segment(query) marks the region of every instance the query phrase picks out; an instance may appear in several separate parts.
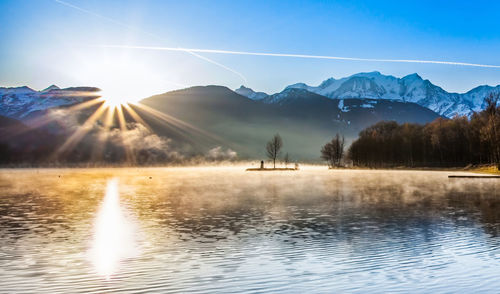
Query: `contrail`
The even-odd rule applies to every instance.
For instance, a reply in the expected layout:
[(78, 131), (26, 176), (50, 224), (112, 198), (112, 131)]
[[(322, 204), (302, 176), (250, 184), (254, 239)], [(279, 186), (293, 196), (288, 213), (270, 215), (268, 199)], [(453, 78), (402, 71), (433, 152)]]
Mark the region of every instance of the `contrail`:
[[(222, 64), (210, 59), (191, 51), (187, 50), (185, 51), (187, 52), (199, 58), (207, 61), (208, 62), (212, 63), (229, 71), (232, 72), (237, 75), (247, 84), (247, 80), (245, 76), (242, 74)], [(184, 51), (185, 50), (178, 50), (180, 51)]]
[[(427, 60), (401, 59), (388, 59), (366, 58), (351, 57), (329, 56), (317, 55), (295, 54), (277, 53), (255, 52), (223, 50), (203, 49), (173, 47), (162, 47), (140, 46), (104, 45), (100, 47), (118, 48), (139, 49), (174, 51), (179, 51), (188, 53), (198, 58), (214, 64), (237, 75), (246, 83), (247, 81), (246, 77), (239, 72), (231, 68), (206, 57), (195, 53), (195, 52), (202, 53), (228, 54), (237, 55), (269, 56), (278, 57), (289, 57), (298, 58), (319, 59), (340, 60), (353, 61), (380, 62), (403, 63), (441, 64), (448, 65), (452, 65), (487, 68), (500, 68), (500, 65), (494, 65), (458, 62), (447, 61)], [(140, 32), (163, 42), (167, 41), (158, 35), (137, 28), (116, 20), (77, 6), (62, 0), (52, 0), (58, 3), (88, 14), (108, 21), (131, 30)]]
[[(136, 31), (145, 34), (158, 40), (164, 42), (168, 41), (159, 36), (135, 27), (131, 26), (127, 24), (111, 18), (102, 15), (91, 11), (61, 0), (52, 0), (60, 4), (88, 14), (98, 18), (100, 18), (133, 31)], [(182, 51), (190, 54), (198, 58), (213, 64), (231, 72), (237, 75), (247, 84), (247, 78), (241, 73), (229, 67), (215, 61), (204, 56), (195, 53), (188, 50), (176, 50), (178, 51)]]
[(448, 61), (426, 60), (402, 59), (387, 59), (369, 58), (347, 57), (316, 55), (297, 54), (277, 53), (257, 52), (237, 51), (210, 49), (182, 48), (168, 47), (141, 46), (119, 45), (100, 45), (100, 47), (113, 48), (136, 49), (152, 50), (175, 51), (181, 51), (207, 53), (241, 55), (263, 56), (284, 57), (315, 59), (343, 60), (352, 61), (382, 62), (403, 63), (413, 63), (436, 64), (452, 65), (487, 68), (500, 68), (500, 65), (495, 65), (459, 62)]
[[(77, 6), (67, 2), (60, 0), (52, 0), (54, 1), (65, 6), (69, 7), (82, 12), (86, 13), (95, 17), (103, 19), (110, 22), (126, 28), (131, 30), (140, 31), (135, 28), (126, 24), (116, 20), (96, 13)], [(141, 31), (143, 33), (145, 33), (151, 36), (156, 37), (146, 32)]]

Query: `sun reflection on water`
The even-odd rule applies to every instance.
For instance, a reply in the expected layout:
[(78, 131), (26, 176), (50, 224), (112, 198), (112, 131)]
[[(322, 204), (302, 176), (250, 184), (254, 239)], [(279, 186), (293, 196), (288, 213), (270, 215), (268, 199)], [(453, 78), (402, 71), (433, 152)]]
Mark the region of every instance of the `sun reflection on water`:
[(138, 255), (138, 252), (134, 237), (134, 226), (126, 217), (120, 203), (118, 185), (118, 179), (114, 178), (108, 181), (106, 189), (106, 193), (97, 216), (95, 223), (93, 240), (91, 250), (91, 260), (97, 273), (109, 280), (112, 275), (116, 273), (121, 262), (126, 259)]

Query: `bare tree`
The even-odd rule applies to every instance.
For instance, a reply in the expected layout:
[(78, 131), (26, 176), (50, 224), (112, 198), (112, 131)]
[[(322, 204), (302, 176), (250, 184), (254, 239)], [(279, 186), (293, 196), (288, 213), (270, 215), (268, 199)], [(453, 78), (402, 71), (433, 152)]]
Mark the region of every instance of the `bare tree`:
[(338, 133), (337, 132), (335, 139), (335, 146), (336, 144), (335, 153), (335, 157), (337, 166), (340, 166), (341, 162), (342, 159), (344, 155), (344, 151), (345, 139), (343, 135), (342, 135), (341, 139), (340, 137)]
[(491, 162), (496, 164), (500, 170), (500, 132), (499, 128), (500, 122), (500, 111), (497, 105), (500, 99), (500, 94), (491, 93), (488, 97), (485, 98), (486, 107), (485, 112), (487, 116), (487, 120), (486, 124), (483, 128), (483, 133), (487, 139), (489, 143), (491, 151)]
[(284, 157), (283, 161), (284, 159), (285, 168), (287, 168), (287, 164), (291, 161), (290, 160), (288, 152), (284, 155)]
[(329, 142), (322, 147), (321, 152), (321, 158), (328, 162), (329, 167), (334, 168), (332, 167), (339, 166), (344, 155), (344, 149), (345, 141), (344, 136), (340, 137), (341, 136), (337, 133), (335, 137)]
[(272, 161), (273, 159), (273, 168), (276, 168), (275, 165), (276, 160), (281, 152), (281, 148), (283, 147), (283, 143), (281, 138), (279, 134), (275, 134), (273, 138), (267, 143), (266, 148), (267, 155)]
[(334, 157), (333, 144), (332, 146), (331, 142), (328, 142), (322, 147), (321, 152), (321, 158), (327, 161), (329, 167), (334, 167), (335, 162)]

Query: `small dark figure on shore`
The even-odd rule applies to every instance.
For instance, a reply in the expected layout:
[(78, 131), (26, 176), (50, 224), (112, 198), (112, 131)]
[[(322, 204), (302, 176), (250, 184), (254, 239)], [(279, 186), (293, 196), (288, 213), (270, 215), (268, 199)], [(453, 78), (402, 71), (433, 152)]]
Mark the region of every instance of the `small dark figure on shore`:
[(264, 169), (264, 162), (263, 159), (260, 163), (260, 169)]

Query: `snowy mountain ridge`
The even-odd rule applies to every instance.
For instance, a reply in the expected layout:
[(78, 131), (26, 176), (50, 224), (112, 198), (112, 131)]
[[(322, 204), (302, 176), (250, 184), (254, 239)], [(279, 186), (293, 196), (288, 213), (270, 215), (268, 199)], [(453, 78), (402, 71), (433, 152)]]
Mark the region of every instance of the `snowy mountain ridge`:
[(79, 103), (89, 99), (95, 98), (99, 96), (96, 92), (100, 91), (100, 89), (92, 87), (77, 87), (61, 89), (54, 85), (40, 91), (36, 91), (26, 86), (6, 88), (7, 87), (0, 87), (0, 115), (21, 120), (29, 118), (30, 116), (39, 111), (43, 111), (50, 108)]
[(256, 92), (254, 91), (250, 88), (244, 87), (246, 86), (241, 85), (240, 88), (236, 89), (235, 92), (241, 95), (251, 99), (254, 100), (259, 100), (264, 98), (268, 96), (269, 95), (263, 92)]
[[(487, 86), (480, 86), (462, 94), (454, 93), (450, 93), (426, 80), (415, 73), (399, 78), (389, 75), (384, 75), (379, 72), (375, 72), (360, 73), (347, 77), (339, 79), (330, 78), (324, 81), (319, 86), (311, 86), (304, 83), (298, 83), (287, 86), (280, 96), (282, 100), (287, 89), (300, 89), (305, 90), (333, 99), (359, 98), (392, 100), (402, 102), (412, 102), (425, 107), (439, 114), (450, 118), (457, 114), (470, 116), (474, 112), (484, 109), (484, 98), (491, 93), (500, 93), (500, 85), (495, 87)], [(273, 101), (277, 102), (278, 98), (275, 93)]]

